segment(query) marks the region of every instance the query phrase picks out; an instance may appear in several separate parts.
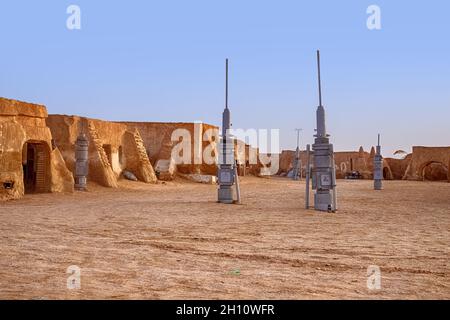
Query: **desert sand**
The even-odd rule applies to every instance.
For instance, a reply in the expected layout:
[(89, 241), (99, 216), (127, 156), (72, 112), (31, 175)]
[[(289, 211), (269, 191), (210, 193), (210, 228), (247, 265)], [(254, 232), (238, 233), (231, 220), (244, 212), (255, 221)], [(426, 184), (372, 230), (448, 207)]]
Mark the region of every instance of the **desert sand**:
[[(304, 209), (304, 183), (281, 178), (264, 179), (245, 177), (242, 182), (243, 205), (216, 204), (216, 186), (197, 184), (180, 180), (163, 184), (151, 185), (137, 182), (119, 181), (119, 189), (109, 189), (91, 185), (89, 191), (70, 194), (48, 194), (26, 195), (23, 199), (0, 204), (0, 299), (319, 299), (450, 299), (450, 183), (399, 181), (385, 181), (383, 191), (372, 191), (372, 181), (338, 180), (339, 211), (335, 213), (322, 213)], [(66, 270), (71, 264), (81, 267), (81, 290), (69, 290), (66, 286), (67, 276)], [(367, 267), (375, 264), (381, 268), (381, 290), (368, 290), (367, 285)]]

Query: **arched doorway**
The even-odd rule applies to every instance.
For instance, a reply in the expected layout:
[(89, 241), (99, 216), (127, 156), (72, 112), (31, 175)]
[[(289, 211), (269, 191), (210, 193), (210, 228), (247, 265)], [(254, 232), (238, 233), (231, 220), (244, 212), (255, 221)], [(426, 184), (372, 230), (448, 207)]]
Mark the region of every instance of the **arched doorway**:
[(49, 149), (46, 143), (41, 141), (32, 141), (30, 140), (25, 143), (23, 147), (22, 154), (23, 177), (25, 193), (44, 193), (50, 191), (50, 160)]
[(420, 171), (421, 177), (423, 181), (447, 181), (448, 179), (448, 167), (446, 167), (443, 163), (436, 161), (431, 161), (422, 165)]
[(383, 179), (386, 180), (393, 180), (393, 175), (389, 167), (384, 167), (383, 170)]

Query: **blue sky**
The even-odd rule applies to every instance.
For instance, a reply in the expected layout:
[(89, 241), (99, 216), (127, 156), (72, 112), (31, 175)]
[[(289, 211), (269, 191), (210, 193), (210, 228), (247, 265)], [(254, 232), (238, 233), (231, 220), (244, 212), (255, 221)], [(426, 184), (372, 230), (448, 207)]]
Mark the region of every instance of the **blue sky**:
[[(323, 100), (327, 113), (327, 126), (336, 150), (355, 150), (362, 144), (366, 149), (376, 143), (376, 134), (381, 131), (385, 157), (398, 149), (409, 151), (412, 145), (450, 145), (450, 1), (351, 1), (234, 1), (98, 1), (10, 1), (0, 0), (0, 96), (45, 104), (50, 113), (74, 114), (110, 120), (165, 121), (201, 121), (220, 125), (224, 101), (224, 58), (230, 58), (230, 102), (234, 128), (280, 128), (282, 148), (295, 148), (297, 127), (303, 128), (303, 144), (313, 142), (317, 101), (315, 50), (320, 48), (322, 59)], [(381, 8), (382, 30), (369, 31), (366, 26), (366, 8), (374, 3)], [(71, 3), (81, 7), (81, 30), (70, 31), (66, 28), (67, 8)]]

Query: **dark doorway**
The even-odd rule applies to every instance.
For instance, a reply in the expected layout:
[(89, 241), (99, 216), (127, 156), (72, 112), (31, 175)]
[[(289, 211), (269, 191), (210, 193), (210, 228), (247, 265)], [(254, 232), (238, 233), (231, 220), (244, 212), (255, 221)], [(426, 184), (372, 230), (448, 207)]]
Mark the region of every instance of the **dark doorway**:
[(26, 142), (23, 148), (23, 173), (25, 193), (39, 193), (48, 192), (48, 168), (49, 158), (48, 149), (44, 143)]
[(448, 179), (448, 168), (443, 164), (439, 162), (430, 162), (424, 166), (422, 170), (422, 174), (423, 180), (428, 181), (444, 181)]
[(123, 159), (123, 150), (122, 146), (119, 146), (118, 152), (119, 160), (119, 164), (122, 166), (124, 164)]
[(103, 147), (104, 150), (106, 155), (109, 162), (109, 164), (112, 168), (112, 148), (110, 144), (104, 144)]

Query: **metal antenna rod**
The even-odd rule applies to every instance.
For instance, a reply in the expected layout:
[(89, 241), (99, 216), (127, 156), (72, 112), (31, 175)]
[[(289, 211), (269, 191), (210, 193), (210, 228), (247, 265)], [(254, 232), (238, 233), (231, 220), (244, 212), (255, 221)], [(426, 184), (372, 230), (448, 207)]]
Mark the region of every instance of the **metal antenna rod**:
[(380, 134), (378, 134), (378, 146), (380, 146)]
[(300, 127), (299, 129), (295, 129), (297, 132), (297, 147), (299, 147), (299, 146), (300, 140), (299, 142), (300, 138), (300, 133), (302, 130)]
[(318, 80), (319, 98), (319, 106), (322, 106), (322, 96), (321, 83), (321, 79), (320, 62), (320, 52), (321, 51), (317, 50), (317, 58), (318, 76)]
[(226, 59), (226, 80), (225, 97), (225, 108), (228, 109), (228, 59)]

